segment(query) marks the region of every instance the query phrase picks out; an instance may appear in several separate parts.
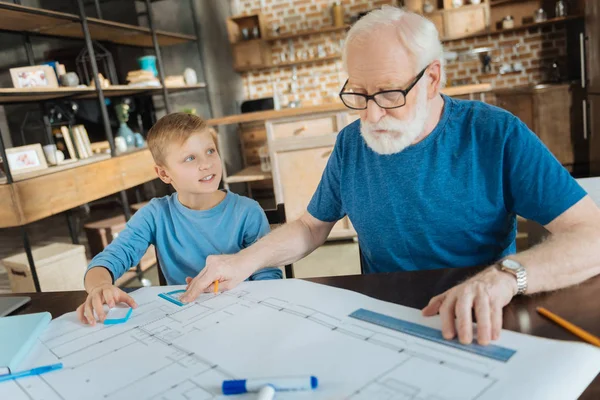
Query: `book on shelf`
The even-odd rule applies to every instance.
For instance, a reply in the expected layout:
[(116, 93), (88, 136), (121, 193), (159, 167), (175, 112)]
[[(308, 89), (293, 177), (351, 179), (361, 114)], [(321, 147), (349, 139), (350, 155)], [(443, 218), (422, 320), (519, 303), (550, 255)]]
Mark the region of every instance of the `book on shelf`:
[(55, 141), (58, 149), (62, 151), (65, 156), (65, 160), (77, 160), (78, 158), (77, 153), (73, 144), (70, 127), (66, 126), (61, 126), (60, 131), (55, 134)]
[(89, 157), (86, 151), (86, 147), (85, 146), (83, 137), (79, 128), (78, 130), (78, 126), (74, 126), (72, 131), (73, 133), (76, 148), (80, 159), (85, 159)]
[(84, 125), (78, 125), (78, 127), (81, 133), (84, 144), (85, 149), (88, 156), (89, 157), (93, 155), (93, 153), (89, 136), (86, 129)]

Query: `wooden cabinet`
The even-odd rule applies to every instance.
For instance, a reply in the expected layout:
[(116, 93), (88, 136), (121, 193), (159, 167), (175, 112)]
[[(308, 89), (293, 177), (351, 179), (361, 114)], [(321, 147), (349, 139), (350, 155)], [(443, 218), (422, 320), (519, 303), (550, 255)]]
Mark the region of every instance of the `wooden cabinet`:
[[(332, 145), (328, 146), (281, 152), (276, 153), (276, 158), (278, 166), (280, 183), (284, 198), (284, 202), (286, 211), (286, 220), (292, 221), (297, 219), (303, 214), (316, 190), (333, 149)], [(334, 238), (348, 236), (354, 236), (353, 232), (349, 232), (349, 222), (347, 217), (336, 223), (329, 237)]]
[(600, 94), (589, 94), (587, 98), (589, 109), (589, 125), (588, 129), (589, 141), (590, 171), (591, 176), (600, 176)]
[(440, 11), (427, 14), (424, 16), (431, 21), (435, 26), (438, 31), (439, 34), (442, 38), (445, 34), (445, 31), (444, 16), (443, 12)]
[(587, 39), (586, 43), (585, 54), (586, 62), (588, 67), (586, 72), (587, 78), (587, 89), (589, 93), (600, 94), (600, 68), (597, 67), (600, 65), (600, 2), (596, 1), (586, 1), (585, 6), (585, 27)]
[(311, 116), (305, 117), (299, 120), (295, 120), (279, 122), (274, 122), (272, 126), (273, 139), (279, 139), (291, 137), (301, 137), (316, 136), (338, 132), (340, 128), (336, 114), (331, 114), (326, 116)]
[[(316, 114), (308, 118), (268, 121), (266, 124), (268, 141), (272, 166), (273, 180), (276, 202), (285, 204), (286, 217), (288, 221), (296, 220), (305, 212), (310, 201), (317, 188), (330, 156), (333, 150), (338, 131), (347, 124), (347, 113)], [(348, 218), (344, 217), (334, 227), (328, 239), (348, 238), (357, 236)]]
[(507, 93), (503, 94), (497, 94), (497, 104), (498, 106), (507, 110), (516, 116), (535, 132), (533, 109), (533, 97), (531, 93), (519, 94), (514, 94)]
[(497, 104), (520, 118), (541, 140), (564, 166), (571, 170), (578, 165), (583, 165), (588, 162), (587, 149), (587, 139), (584, 137), (582, 123), (581, 91), (577, 85), (561, 84), (559, 85), (542, 85), (535, 87), (501, 91), (496, 93)]
[(248, 41), (240, 42), (232, 45), (233, 53), (234, 69), (242, 71), (248, 69), (265, 66), (271, 64), (271, 51), (269, 46), (264, 41), (257, 39)]
[(448, 10), (445, 13), (445, 22), (444, 20), (445, 32), (444, 39), (450, 39), (485, 31), (489, 25), (489, 7), (486, 3), (481, 5), (464, 6), (459, 8)]

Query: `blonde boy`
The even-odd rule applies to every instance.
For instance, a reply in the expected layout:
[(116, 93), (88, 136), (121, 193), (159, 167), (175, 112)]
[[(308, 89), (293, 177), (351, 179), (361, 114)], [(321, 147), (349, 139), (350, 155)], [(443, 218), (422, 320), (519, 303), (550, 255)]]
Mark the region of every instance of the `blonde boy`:
[[(173, 186), (177, 192), (172, 195), (154, 199), (134, 215), (120, 234), (106, 249), (92, 260), (85, 277), (85, 286), (88, 296), (84, 304), (78, 307), (77, 311), (80, 321), (93, 325), (97, 322), (93, 311), (102, 322), (105, 318), (104, 303), (113, 308), (116, 303), (123, 302), (133, 307), (137, 306), (132, 298), (114, 285), (114, 281), (138, 263), (151, 244), (156, 246), (160, 265), (167, 281), (171, 285), (184, 284), (203, 270), (208, 255), (236, 253), (268, 233), (269, 227), (265, 214), (256, 201), (218, 189), (222, 174), (222, 167), (214, 136), (203, 119), (193, 115), (182, 113), (174, 113), (161, 118), (148, 132), (148, 145), (155, 162), (155, 171), (162, 181)], [(249, 280), (278, 279), (283, 276), (278, 268), (265, 268), (252, 275)]]

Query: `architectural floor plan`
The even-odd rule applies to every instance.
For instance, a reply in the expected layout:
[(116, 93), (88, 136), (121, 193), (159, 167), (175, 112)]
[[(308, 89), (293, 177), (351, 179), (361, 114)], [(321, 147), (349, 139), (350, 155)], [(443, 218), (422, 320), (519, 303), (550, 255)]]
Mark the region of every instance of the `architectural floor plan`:
[(221, 383), (228, 379), (313, 375), (319, 377), (319, 387), (313, 392), (278, 393), (277, 399), (404, 399), (425, 400), (525, 398), (531, 399), (576, 398), (600, 370), (600, 350), (584, 344), (552, 341), (504, 331), (497, 345), (510, 352), (509, 360), (498, 360), (349, 317), (352, 313), (361, 308), (438, 329), (439, 319), (424, 319), (417, 310), (381, 301), (352, 292), (298, 280), (246, 282), (234, 290), (216, 295), (204, 294), (191, 304), (179, 307), (157, 295), (181, 287), (157, 287), (140, 289), (132, 294), (139, 306), (125, 324), (84, 326), (78, 322), (74, 313), (67, 314), (53, 321), (22, 367), (25, 368), (62, 362), (65, 369), (38, 376), (0, 383), (0, 398), (13, 400), (98, 399), (176, 399), (255, 398), (250, 394), (234, 397), (221, 395)]

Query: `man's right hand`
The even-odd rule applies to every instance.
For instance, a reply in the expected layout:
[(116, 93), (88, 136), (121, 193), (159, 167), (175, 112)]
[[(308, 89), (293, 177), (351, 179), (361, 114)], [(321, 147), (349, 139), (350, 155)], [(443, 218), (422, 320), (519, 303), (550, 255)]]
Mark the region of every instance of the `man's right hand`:
[(185, 282), (188, 284), (186, 293), (180, 297), (181, 301), (187, 303), (194, 301), (202, 292), (212, 292), (214, 289), (214, 282), (219, 280), (219, 290), (229, 290), (234, 288), (250, 276), (255, 271), (250, 268), (246, 268), (240, 264), (241, 257), (234, 255), (212, 255), (207, 257), (205, 266), (195, 278), (187, 277)]
[(77, 314), (80, 321), (85, 324), (89, 324), (93, 326), (96, 324), (96, 319), (93, 312), (95, 311), (99, 321), (103, 322), (106, 317), (103, 306), (105, 304), (112, 308), (119, 303), (125, 303), (133, 308), (137, 308), (137, 304), (133, 298), (117, 287), (111, 284), (102, 284), (89, 291), (88, 297), (84, 303), (77, 308)]

